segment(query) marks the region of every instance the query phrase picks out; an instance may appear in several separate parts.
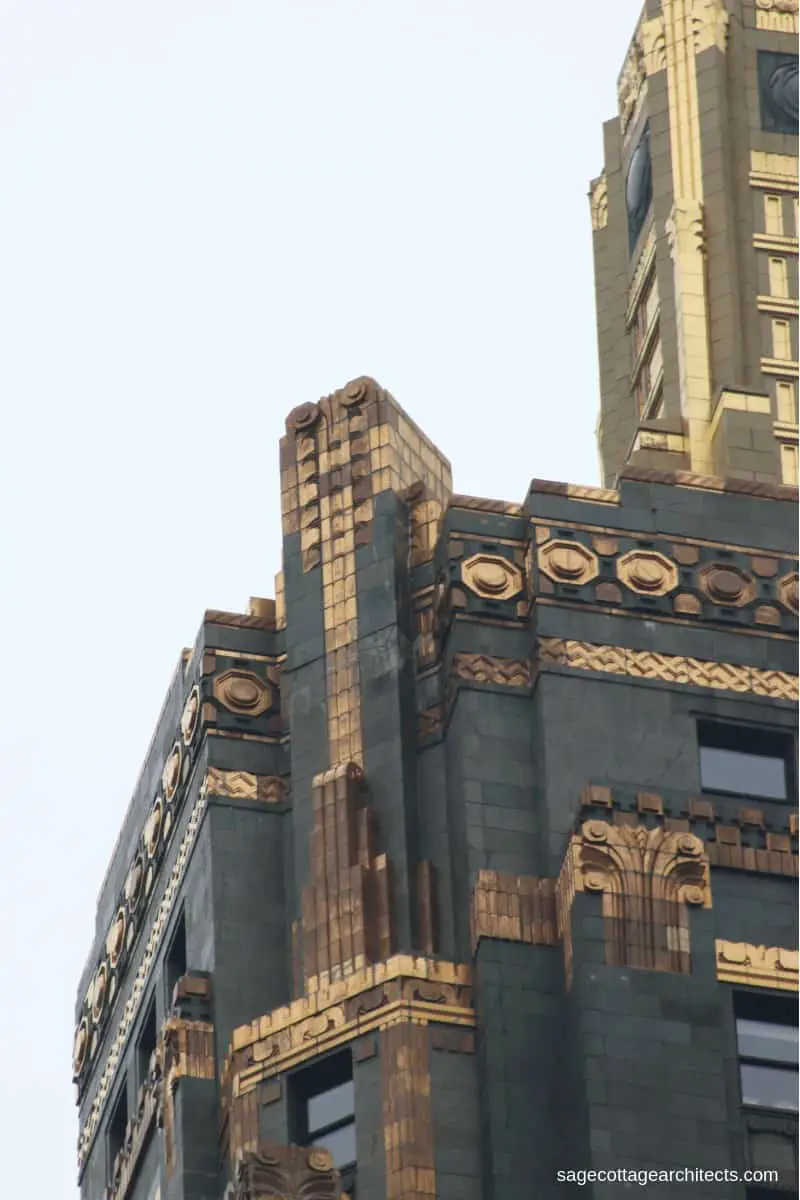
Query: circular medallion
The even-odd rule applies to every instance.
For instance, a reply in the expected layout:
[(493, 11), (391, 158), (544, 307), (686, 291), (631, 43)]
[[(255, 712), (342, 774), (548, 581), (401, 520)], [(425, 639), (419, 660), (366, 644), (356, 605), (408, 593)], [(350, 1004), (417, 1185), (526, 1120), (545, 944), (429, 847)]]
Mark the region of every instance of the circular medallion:
[(200, 708), (200, 694), (198, 685), (195, 685), (190, 693), (182, 714), (180, 724), (184, 745), (189, 746), (191, 743), (197, 728)]
[(750, 576), (733, 564), (711, 563), (703, 568), (700, 573), (701, 585), (709, 596), (716, 604), (726, 607), (740, 607), (748, 603), (754, 596), (754, 585)]
[(120, 908), (113, 922), (106, 940), (106, 947), (111, 967), (116, 968), (121, 953), (125, 943), (126, 921), (125, 909)]
[(152, 858), (157, 851), (161, 832), (163, 817), (163, 806), (161, 800), (157, 799), (147, 820), (144, 830), (144, 843), (148, 858)]
[(663, 596), (674, 589), (678, 582), (678, 571), (675, 563), (657, 551), (642, 549), (635, 549), (625, 554), (618, 560), (617, 567), (618, 576), (628, 589), (636, 593), (651, 596)]
[(582, 585), (596, 578), (599, 572), (597, 555), (591, 550), (580, 543), (562, 540), (551, 540), (543, 544), (539, 549), (537, 558), (539, 569), (543, 574), (555, 582)]
[(318, 1172), (323, 1172), (331, 1170), (333, 1166), (333, 1160), (330, 1152), (322, 1148), (314, 1148), (310, 1150), (308, 1157), (308, 1164), (311, 1169)]
[(702, 851), (702, 842), (695, 835), (689, 834), (682, 834), (678, 840), (677, 846), (678, 850), (682, 855), (696, 857), (700, 855)]
[(230, 670), (217, 677), (214, 682), (214, 694), (219, 703), (231, 712), (253, 717), (259, 716), (268, 710), (272, 702), (272, 691), (269, 685), (257, 675), (251, 672)]
[(98, 970), (95, 976), (92, 989), (91, 1013), (93, 1021), (97, 1023), (102, 1014), (105, 1003), (108, 984), (108, 969), (104, 962)]
[(289, 415), (286, 420), (287, 429), (299, 431), (309, 429), (315, 425), (319, 418), (321, 410), (318, 404), (314, 403), (305, 403), (296, 407)]
[(137, 858), (129, 871), (125, 884), (124, 891), (126, 902), (130, 912), (134, 911), (141, 895), (144, 869), (141, 858)]
[(182, 755), (180, 743), (176, 742), (173, 747), (166, 761), (162, 774), (162, 783), (167, 801), (171, 801), (180, 781)]
[(89, 1033), (88, 1024), (85, 1017), (81, 1022), (76, 1031), (73, 1046), (73, 1078), (76, 1079), (80, 1076), (87, 1059), (89, 1046)]
[(606, 823), (599, 821), (590, 821), (585, 824), (583, 832), (585, 837), (589, 840), (595, 842), (604, 842), (608, 840), (608, 827)]
[(462, 581), (473, 593), (485, 599), (507, 600), (517, 595), (522, 590), (523, 578), (520, 569), (513, 563), (500, 555), (476, 554), (462, 562), (461, 571)]
[(592, 891), (604, 891), (606, 886), (607, 880), (606, 876), (601, 871), (588, 871), (584, 877), (584, 885), (587, 890)]
[(342, 403), (347, 406), (358, 403), (366, 398), (367, 394), (367, 381), (362, 379), (349, 382), (341, 394), (340, 398)]
[(683, 898), (685, 903), (694, 906), (702, 906), (704, 903), (704, 893), (702, 887), (691, 885), (683, 888)]

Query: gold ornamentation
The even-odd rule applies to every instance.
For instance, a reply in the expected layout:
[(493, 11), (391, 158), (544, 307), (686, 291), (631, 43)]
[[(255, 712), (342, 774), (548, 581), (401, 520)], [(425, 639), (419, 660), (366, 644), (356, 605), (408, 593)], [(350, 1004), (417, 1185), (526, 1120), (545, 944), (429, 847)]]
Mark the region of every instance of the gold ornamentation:
[(692, 658), (554, 638), (539, 638), (538, 643), (538, 660), (540, 669), (552, 665), (644, 679), (652, 679), (710, 689), (747, 693), (796, 702), (798, 677), (789, 673)]
[(714, 603), (728, 607), (741, 607), (751, 602), (755, 595), (755, 586), (751, 577), (735, 565), (726, 563), (709, 563), (702, 568), (699, 573), (700, 586)]
[(591, 210), (592, 230), (597, 231), (607, 228), (608, 219), (608, 189), (606, 176), (602, 175), (591, 184), (590, 206)]
[[(308, 995), (234, 1030), (222, 1074), (223, 1095), (238, 1097), (253, 1091), (262, 1081), (362, 1035), (410, 1019), (420, 1024), (448, 1024), (470, 1029), (475, 1027), (476, 1017), (472, 1002), (472, 975), (470, 966), (399, 954), (382, 963), (368, 966), (338, 980), (322, 981)], [(425, 986), (430, 989), (423, 998)]]
[(386, 1171), (386, 1200), (422, 1200), (427, 1197), (436, 1200), (437, 1192), (436, 1186), (428, 1029), (407, 1019), (401, 1023), (385, 1029), (380, 1033), (380, 1050), (383, 1104), (382, 1108)]
[(152, 1080), (147, 1080), (139, 1090), (139, 1104), (129, 1123), (124, 1144), (118, 1153), (112, 1167), (112, 1177), (108, 1200), (124, 1200), (130, 1193), (133, 1180), (138, 1168), (140, 1158), (149, 1140), (150, 1131), (155, 1119), (158, 1103), (159, 1084)]
[(459, 680), (516, 687), (525, 687), (530, 685), (531, 679), (530, 665), (524, 661), (463, 652), (454, 654), (452, 665), (452, 677)]
[(322, 1148), (308, 1148), (292, 1145), (280, 1145), (262, 1141), (256, 1136), (257, 1149), (244, 1149), (238, 1153), (234, 1169), (235, 1182), (231, 1190), (231, 1200), (330, 1200), (346, 1200), (341, 1190), (339, 1172), (334, 1168), (330, 1154)]
[(152, 859), (158, 848), (161, 833), (163, 818), (163, 804), (159, 797), (152, 808), (144, 829), (144, 845), (148, 858)]
[[(311, 785), (314, 820), (311, 836), (311, 884), (302, 893), (305, 986), (307, 992), (391, 955), (393, 938), (389, 865), (385, 854), (376, 853), (377, 830), (374, 814), (366, 802), (363, 771), (356, 763), (340, 764), (314, 777)], [(333, 842), (329, 831), (339, 831)]]
[(181, 745), (177, 741), (173, 746), (165, 764), (162, 774), (162, 784), (167, 802), (171, 801), (180, 782), (182, 760)]
[(692, 16), (692, 30), (695, 52), (699, 54), (704, 50), (715, 46), (724, 53), (727, 45), (728, 27), (730, 18), (724, 0), (694, 0)]
[(113, 922), (106, 940), (106, 948), (111, 968), (115, 970), (125, 943), (126, 923), (126, 916), (124, 908), (120, 908)]
[(91, 1012), (92, 1018), (97, 1024), (103, 1011), (107, 994), (108, 982), (108, 969), (106, 964), (102, 963), (97, 972), (94, 978), (91, 990), (90, 998)]
[(662, 15), (641, 23), (639, 35), (646, 75), (651, 76), (665, 69), (667, 65), (667, 56), (664, 19)]
[(798, 988), (798, 965), (800, 957), (797, 950), (730, 942), (718, 939), (715, 944), (716, 950), (717, 977), (720, 981), (741, 986), (758, 987), (796, 992)]
[(281, 476), (284, 537), (299, 534), (302, 571), (322, 570), (329, 756), (329, 762), (362, 761), (361, 701), (355, 556), (357, 547), (370, 544), (375, 497), (388, 489), (399, 495), (413, 484), (421, 482), (430, 501), (444, 506), (449, 498), (451, 484), (449, 464), (377, 382), (364, 377), (321, 399), (315, 415), (292, 414), (281, 447)]
[(682, 593), (675, 596), (673, 602), (673, 607), (675, 612), (683, 615), (694, 616), (700, 616), (702, 613), (702, 603), (697, 597), (689, 593)]
[(333, 1166), (333, 1160), (330, 1152), (322, 1148), (313, 1148), (308, 1155), (308, 1164), (311, 1169), (316, 1172), (321, 1172), (330, 1171)]
[(507, 600), (521, 593), (523, 583), (521, 570), (507, 559), (501, 556), (486, 554), (475, 554), (461, 564), (461, 578), (465, 585), (477, 595), (483, 598), (499, 600)]
[(554, 539), (540, 546), (537, 557), (539, 569), (542, 573), (555, 582), (581, 586), (595, 579), (599, 573), (599, 567), (597, 555), (587, 547), (578, 542)]
[(513, 876), (489, 870), (480, 870), (472, 894), (471, 915), (472, 951), (476, 951), (480, 938), (493, 938), (539, 945), (555, 945), (557, 941), (557, 929), (554, 879), (541, 879), (530, 876)]
[(87, 1059), (89, 1047), (89, 1033), (87, 1019), (83, 1018), (79, 1025), (75, 1035), (73, 1046), (73, 1079), (76, 1080), (80, 1076)]
[(198, 685), (194, 685), (184, 707), (180, 722), (180, 726), (184, 745), (189, 746), (193, 739), (198, 726), (198, 721), (200, 709), (200, 694)]
[(272, 690), (268, 684), (253, 672), (237, 670), (229, 670), (219, 675), (214, 681), (214, 696), (222, 706), (233, 713), (255, 717), (260, 716), (269, 709), (273, 701)]
[(461, 494), (453, 494), (447, 508), (459, 508), (519, 517), (524, 515), (523, 505), (486, 498), (469, 496)]
[(286, 803), (288, 799), (288, 790), (284, 780), (275, 776), (263, 776), (241, 771), (228, 771), (215, 767), (209, 767), (207, 775), (209, 793), (217, 796), (238, 799), (256, 800), (274, 804)]
[(568, 978), (572, 972), (571, 909), (576, 892), (602, 892), (607, 964), (689, 973), (689, 930), (686, 905), (711, 908), (708, 858), (701, 840), (688, 832), (667, 832), (661, 827), (615, 825), (595, 819), (585, 822), (579, 833), (571, 837), (557, 886), (558, 925), (564, 944)]
[(630, 124), (646, 86), (647, 76), (642, 48), (639, 39), (638, 29), (630, 44), (617, 85), (618, 102), (621, 130), (624, 137)]
[(141, 895), (144, 872), (144, 867), (141, 857), (136, 857), (126, 879), (124, 890), (124, 897), (130, 912), (134, 912), (138, 904)]
[(756, 0), (756, 27), (760, 30), (798, 34), (798, 0)]
[(778, 596), (781, 603), (791, 612), (796, 615), (798, 612), (798, 574), (794, 572), (782, 578), (778, 584)]
[(652, 596), (663, 596), (672, 591), (678, 584), (678, 570), (676, 565), (659, 552), (639, 549), (634, 549), (621, 557), (617, 563), (617, 576), (632, 592)]
[(170, 875), (150, 929), (141, 962), (133, 980), (129, 997), (121, 1013), (116, 1032), (112, 1040), (103, 1066), (97, 1071), (98, 1087), (79, 1137), (78, 1148), (78, 1166), (82, 1168), (94, 1140), (118, 1064), (126, 1046), (129, 1034), (139, 1010), (143, 994), (152, 970), (165, 928), (175, 903), (206, 806), (206, 789), (203, 785), (190, 817)]
[(208, 1023), (172, 1017), (167, 1020), (162, 1028), (156, 1052), (157, 1060), (157, 1072), (162, 1079), (160, 1123), (164, 1129), (167, 1178), (173, 1173), (175, 1162), (175, 1141), (174, 1118), (175, 1092), (181, 1078), (187, 1077), (214, 1080), (216, 1076), (216, 1068), (214, 1050), (214, 1026)]

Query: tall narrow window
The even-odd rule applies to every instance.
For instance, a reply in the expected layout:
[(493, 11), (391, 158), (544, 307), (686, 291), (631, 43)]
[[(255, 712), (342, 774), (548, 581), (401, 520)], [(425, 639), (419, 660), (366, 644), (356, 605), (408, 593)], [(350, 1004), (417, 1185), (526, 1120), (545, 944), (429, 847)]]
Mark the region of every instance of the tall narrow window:
[(796, 423), (797, 419), (796, 410), (794, 385), (787, 381), (778, 381), (776, 386), (777, 408), (777, 417), (779, 421), (790, 423)]
[(156, 1048), (157, 1040), (157, 1029), (156, 1020), (155, 997), (153, 997), (150, 1002), (141, 1030), (137, 1044), (137, 1085), (140, 1086), (148, 1081), (150, 1072), (150, 1064), (151, 1058)]
[(182, 911), (167, 952), (165, 963), (166, 998), (168, 1010), (172, 1007), (174, 989), (177, 981), (187, 973), (187, 959), (185, 915)]
[(792, 358), (791, 344), (791, 328), (788, 321), (780, 320), (773, 320), (772, 325), (773, 347), (773, 355), (776, 359), (789, 360)]
[(125, 1136), (128, 1119), (127, 1086), (127, 1077), (124, 1077), (114, 1106), (109, 1121), (107, 1133), (108, 1163), (108, 1177), (113, 1181), (116, 1160), (125, 1143)]
[(783, 298), (788, 297), (788, 282), (787, 263), (785, 259), (781, 258), (769, 258), (769, 279), (770, 295), (774, 297)]
[(780, 447), (782, 483), (788, 486), (798, 486), (798, 450), (797, 446), (785, 443), (782, 443)]
[(699, 721), (698, 734), (701, 784), (704, 791), (740, 795), (755, 798), (785, 800), (790, 796), (789, 780), (792, 751), (791, 737), (781, 732), (737, 725), (730, 725), (709, 721)]
[(347, 1051), (322, 1060), (296, 1074), (291, 1082), (294, 1136), (299, 1144), (321, 1146), (329, 1151), (345, 1182), (345, 1174), (352, 1176), (356, 1159), (355, 1115), (352, 1055)]
[(767, 234), (782, 235), (784, 231), (783, 226), (783, 210), (782, 197), (771, 195), (764, 196), (765, 218), (765, 231)]

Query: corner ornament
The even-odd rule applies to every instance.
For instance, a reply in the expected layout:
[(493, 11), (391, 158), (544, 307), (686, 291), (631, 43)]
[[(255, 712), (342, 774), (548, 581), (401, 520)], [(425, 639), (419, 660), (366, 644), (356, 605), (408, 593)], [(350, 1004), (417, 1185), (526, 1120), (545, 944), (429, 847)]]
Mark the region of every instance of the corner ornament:
[(687, 973), (691, 967), (687, 906), (711, 908), (708, 856), (702, 840), (690, 833), (666, 831), (660, 827), (615, 825), (599, 820), (590, 820), (571, 838), (557, 886), (558, 927), (563, 939), (568, 978), (572, 971), (571, 906), (578, 892), (602, 893), (606, 964)]

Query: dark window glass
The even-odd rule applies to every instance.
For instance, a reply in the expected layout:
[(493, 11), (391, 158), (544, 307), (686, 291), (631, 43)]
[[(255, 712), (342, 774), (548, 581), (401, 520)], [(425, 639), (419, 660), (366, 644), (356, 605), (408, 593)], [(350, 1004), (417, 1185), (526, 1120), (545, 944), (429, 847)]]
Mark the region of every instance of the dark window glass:
[(355, 1164), (356, 1150), (354, 1093), (351, 1055), (348, 1051), (322, 1060), (296, 1074), (291, 1081), (292, 1106), (294, 1130), (293, 1137), (300, 1144), (321, 1146), (329, 1150), (338, 1169)]
[(741, 1062), (740, 1069), (743, 1104), (794, 1112), (798, 1112), (798, 1075), (796, 1070), (745, 1062)]
[(349, 1123), (330, 1131), (312, 1135), (309, 1140), (312, 1144), (325, 1148), (330, 1152), (337, 1167), (343, 1167), (356, 1161), (355, 1123), (352, 1119)]
[(762, 129), (771, 132), (796, 135), (798, 130), (798, 55), (768, 50), (759, 50), (757, 58), (757, 65)]
[(784, 734), (742, 726), (728, 726), (711, 722), (700, 722), (698, 730), (699, 739), (701, 784), (704, 791), (729, 793), (760, 798), (783, 800), (789, 797), (789, 764), (791, 760), (791, 740)]
[(352, 1117), (354, 1113), (354, 1094), (353, 1081), (349, 1080), (330, 1089), (312, 1096), (308, 1099), (308, 1125), (310, 1135), (315, 1132), (343, 1119)]
[(759, 1020), (740, 1018), (737, 1021), (737, 1036), (740, 1056), (796, 1066), (798, 1062), (798, 1028)]
[(172, 1008), (173, 993), (177, 981), (187, 974), (187, 958), (185, 914), (181, 912), (165, 961), (165, 975), (168, 1009)]
[(113, 1178), (114, 1164), (118, 1154), (125, 1144), (125, 1134), (128, 1121), (127, 1086), (127, 1080), (123, 1079), (119, 1094), (110, 1118), (108, 1128), (108, 1176)]
[(150, 1059), (156, 1048), (157, 1034), (155, 1003), (154, 997), (150, 1003), (142, 1028), (137, 1045), (137, 1059), (138, 1081), (139, 1087), (149, 1079)]

